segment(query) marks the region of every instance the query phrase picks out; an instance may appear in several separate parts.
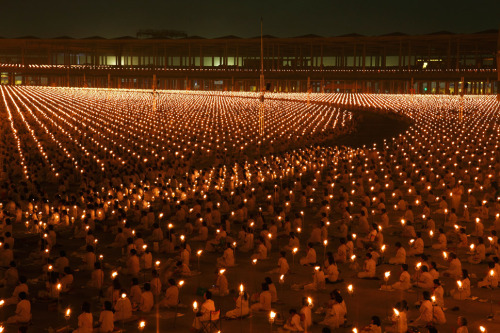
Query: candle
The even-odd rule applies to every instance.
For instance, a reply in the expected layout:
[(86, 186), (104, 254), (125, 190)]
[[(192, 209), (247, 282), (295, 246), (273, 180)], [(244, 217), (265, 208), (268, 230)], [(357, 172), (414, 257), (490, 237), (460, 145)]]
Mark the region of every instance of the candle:
[(274, 311), (270, 311), (270, 313), (269, 317), (271, 322), (275, 322), (274, 321), (276, 314)]

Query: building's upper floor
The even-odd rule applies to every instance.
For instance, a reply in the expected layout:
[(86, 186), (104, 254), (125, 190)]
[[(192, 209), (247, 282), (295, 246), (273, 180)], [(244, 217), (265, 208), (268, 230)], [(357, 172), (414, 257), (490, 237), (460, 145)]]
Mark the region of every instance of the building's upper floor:
[[(361, 70), (400, 70), (419, 71), (479, 69), (489, 71), (496, 71), (499, 54), (499, 33), (496, 29), (473, 34), (455, 34), (447, 32), (412, 36), (399, 33), (381, 36), (373, 36), (349, 35), (337, 37), (324, 37), (309, 35), (292, 38), (276, 38), (272, 36), (263, 36), (263, 64), (266, 71), (306, 70), (310, 71)], [(106, 39), (98, 37), (75, 39), (65, 37), (50, 39), (40, 39), (33, 37), (27, 37), (12, 39), (0, 39), (0, 67), (32, 68), (41, 67), (98, 68), (175, 69), (257, 70), (261, 68), (261, 38), (239, 38), (232, 35), (220, 38), (208, 39), (193, 37), (178, 39), (140, 39), (129, 37)]]

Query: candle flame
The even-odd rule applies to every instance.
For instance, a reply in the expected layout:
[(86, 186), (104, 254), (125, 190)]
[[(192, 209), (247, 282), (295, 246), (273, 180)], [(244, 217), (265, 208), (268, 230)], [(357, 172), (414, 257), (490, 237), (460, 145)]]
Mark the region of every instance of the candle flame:
[(269, 317), (270, 315), (270, 319), (273, 320), (274, 320), (274, 319), (276, 315), (277, 314), (273, 311), (271, 311)]

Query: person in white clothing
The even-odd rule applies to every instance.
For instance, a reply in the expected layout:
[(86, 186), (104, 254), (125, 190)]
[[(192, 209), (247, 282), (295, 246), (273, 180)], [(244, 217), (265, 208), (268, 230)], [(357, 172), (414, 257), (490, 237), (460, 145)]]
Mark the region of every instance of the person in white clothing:
[(457, 257), (455, 253), (450, 253), (449, 255), (450, 265), (449, 263), (449, 268), (443, 272), (443, 276), (448, 276), (452, 278), (460, 278), (462, 274), (462, 266), (460, 261)]
[(252, 311), (271, 311), (272, 295), (270, 291), (269, 292), (269, 287), (267, 283), (262, 283), (262, 291), (259, 296), (259, 302), (252, 305), (251, 308)]
[(210, 291), (206, 291), (204, 295), (204, 301), (196, 314), (192, 327), (197, 330), (200, 330), (202, 327), (202, 322), (204, 321), (208, 321), (212, 319), (213, 319), (212, 314), (215, 310), (215, 305), (213, 300), (212, 299), (212, 295)]
[(376, 263), (372, 258), (372, 254), (367, 252), (365, 261), (363, 267), (363, 271), (359, 272), (358, 275), (359, 278), (371, 278), (375, 277), (376, 271)]
[(419, 317), (414, 321), (414, 325), (419, 326), (426, 326), (430, 323), (431, 323), (433, 319), (432, 306), (431, 297), (429, 291), (425, 291), (421, 294), (423, 294), (423, 300), (421, 304), (419, 309), (420, 313)]
[(104, 309), (100, 314), (98, 324), (97, 332), (102, 333), (109, 333), (113, 331), (114, 329), (114, 315), (112, 309), (112, 303), (109, 301), (105, 301), (104, 304)]
[(390, 333), (406, 333), (408, 329), (407, 320), (407, 314), (406, 310), (407, 310), (403, 302), (398, 302), (395, 307), (393, 312), (394, 312), (391, 318), (392, 325), (388, 327), (385, 327), (385, 332)]
[(209, 289), (212, 294), (212, 295), (221, 296), (225, 296), (229, 294), (228, 281), (225, 274), (225, 269), (215, 270), (216, 277), (216, 281), (212, 288)]
[(116, 302), (114, 309), (115, 310), (114, 317), (114, 321), (120, 321), (128, 319), (132, 317), (132, 305), (130, 299), (127, 297), (126, 292), (123, 288), (121, 291), (121, 296)]
[(402, 246), (400, 242), (396, 242), (395, 244), (396, 250), (397, 248), (396, 254), (395, 256), (389, 259), (389, 264), (395, 264), (393, 265), (401, 264), (405, 264), (406, 262), (406, 251)]
[(142, 292), (139, 306), (139, 310), (144, 313), (147, 313), (151, 311), (154, 305), (154, 296), (152, 292), (151, 291), (151, 286), (148, 282), (144, 284), (144, 291)]
[(30, 321), (31, 319), (31, 303), (26, 299), (28, 295), (24, 292), (20, 292), (18, 296), (20, 300), (16, 307), (15, 314), (7, 319), (6, 323), (12, 324), (13, 323), (26, 323)]
[(495, 269), (495, 264), (494, 262), (490, 262), (489, 261), (488, 266), (489, 267), (483, 280), (478, 282), (478, 286), (479, 288), (490, 287), (494, 288), (498, 287), (499, 281), (498, 274), (496, 274)]
[(461, 316), (460, 315), (457, 319), (457, 323), (459, 327), (457, 328), (456, 333), (468, 333), (467, 323), (467, 319), (465, 317)]
[(446, 250), (447, 246), (447, 238), (445, 233), (443, 229), (442, 228), (438, 228), (439, 232), (437, 240), (437, 243), (433, 244), (432, 247), (433, 249), (442, 250), (442, 251)]
[(232, 267), (235, 265), (234, 252), (234, 251), (230, 243), (226, 243), (226, 248), (223, 254), (223, 256), (217, 259), (218, 266), (227, 267)]
[(442, 308), (444, 308), (444, 290), (439, 279), (436, 279), (432, 282), (434, 283), (433, 293), (432, 297), (433, 295), (435, 299), (435, 303)]
[(333, 255), (329, 255), (327, 259), (327, 263), (325, 263), (325, 267), (324, 271), (326, 276), (326, 282), (329, 283), (333, 283), (337, 281), (339, 276), (339, 271)]
[(464, 300), (470, 297), (471, 293), (471, 285), (470, 283), (468, 271), (465, 269), (462, 270), (462, 275), (461, 279), (457, 281), (457, 288), (450, 291), (451, 296), (455, 299), (458, 300)]
[(307, 246), (307, 252), (306, 256), (300, 259), (300, 264), (303, 265), (312, 265), (316, 264), (317, 259), (316, 258), (316, 252), (313, 246), (314, 246), (313, 243), (309, 242)]
[(72, 332), (76, 333), (92, 333), (93, 331), (93, 318), (92, 314), (90, 310), (90, 303), (86, 302), (85, 301), (82, 305), (82, 312), (78, 317), (78, 328)]
[(235, 300), (235, 304), (236, 308), (227, 312), (226, 314), (226, 318), (230, 318), (232, 319), (246, 316), (248, 315), (250, 310), (249, 305), (249, 298), (248, 293), (244, 292), (240, 293), (239, 297)]
[(265, 242), (263, 237), (259, 237), (258, 245), (256, 253), (255, 253), (250, 257), (253, 259), (263, 260), (267, 259), (267, 255), (268, 251), (266, 245), (265, 247)]
[(286, 330), (294, 332), (302, 332), (305, 330), (304, 329), (301, 324), (300, 315), (298, 315), (296, 310), (294, 309), (290, 309), (289, 312), (290, 315), (287, 321), (284, 325), (283, 328)]
[(434, 287), (433, 280), (434, 280), (432, 276), (428, 271), (428, 267), (424, 265), (422, 265), (417, 273), (417, 276), (418, 280), (414, 283), (415, 287), (419, 287), (420, 288), (429, 290), (430, 289)]
[(417, 232), (416, 234), (416, 238), (412, 243), (407, 253), (408, 256), (418, 256), (424, 253), (424, 242), (421, 235), (421, 232)]
[(312, 326), (312, 311), (309, 303), (307, 299), (307, 297), (303, 297), (302, 300), (302, 307), (299, 313), (302, 318), (304, 330), (307, 331), (310, 326)]
[(408, 265), (406, 264), (402, 264), (401, 267), (401, 271), (402, 271), (399, 278), (399, 281), (389, 286), (383, 285), (381, 287), (382, 290), (407, 290), (411, 288), (411, 278), (409, 273), (408, 272)]
[(310, 290), (314, 291), (323, 290), (326, 288), (326, 282), (325, 275), (323, 271), (320, 266), (316, 266), (314, 270), (313, 281), (312, 283), (304, 285), (304, 290)]
[(321, 325), (325, 325), (332, 329), (340, 327), (345, 321), (345, 316), (347, 312), (345, 306), (342, 296), (337, 292), (334, 291), (330, 293), (331, 301), (329, 305), (328, 309), (326, 309), (326, 315), (323, 321), (320, 322)]

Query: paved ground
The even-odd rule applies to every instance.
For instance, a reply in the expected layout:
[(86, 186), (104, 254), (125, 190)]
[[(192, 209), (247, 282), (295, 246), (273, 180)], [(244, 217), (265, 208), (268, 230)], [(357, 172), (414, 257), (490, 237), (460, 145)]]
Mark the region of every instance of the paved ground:
[[(278, 287), (280, 302), (274, 306), (277, 312), (286, 316), (291, 307), (300, 308), (300, 300), (302, 296), (312, 296), (316, 308), (327, 302), (329, 292), (335, 288), (340, 289), (345, 296), (348, 309), (349, 325), (360, 327), (369, 323), (369, 318), (374, 314), (386, 319), (394, 303), (405, 298), (409, 304), (415, 303), (419, 297), (416, 291), (402, 293), (380, 291), (379, 286), (383, 281), (357, 279), (346, 265), (340, 265), (342, 283), (327, 286), (327, 291), (315, 292), (294, 291), (290, 289), (290, 284), (310, 281), (312, 269), (295, 264), (284, 285)], [(189, 307), (178, 310), (181, 315), (175, 319), (172, 311), (160, 311), (158, 317), (154, 314), (144, 317), (147, 322), (145, 332), (189, 332), (194, 316), (189, 305), (196, 299), (202, 301), (200, 296), (194, 296), (197, 287), (209, 287), (215, 280), (213, 263), (219, 254), (204, 253), (199, 261), (202, 275), (186, 279), (186, 285), (181, 291), (181, 301)], [(383, 138), (390, 138), (405, 130), (408, 124), (392, 118), (368, 113), (364, 113), (357, 132), (336, 140), (331, 143), (357, 146), (370, 145), (374, 142), (382, 142)], [(236, 289), (242, 281), (249, 291), (257, 291), (260, 283), (270, 269), (275, 267), (278, 255), (277, 248), (284, 245), (285, 239), (280, 239), (281, 244), (274, 243), (270, 259), (252, 266), (248, 254), (236, 252), (237, 267), (228, 270), (227, 274), (231, 289)], [(477, 301), (453, 301), (449, 297), (445, 299), (447, 309), (459, 306), (459, 311), (446, 310), (448, 323), (440, 328), (440, 332), (452, 332), (456, 325), (456, 317), (463, 313), (468, 319), (470, 332), (476, 332), (479, 322), (486, 325), (490, 332), (500, 332), (498, 317), (494, 322), (486, 322), (485, 318), (490, 312), (490, 303)], [(34, 301), (33, 306), (33, 325), (29, 327), (29, 332), (43, 332), (50, 327), (57, 328), (64, 326), (66, 322), (62, 314), (48, 309), (48, 304)], [(249, 318), (222, 322), (222, 332), (260, 332), (272, 330), (265, 314), (258, 314)], [(68, 322), (74, 328), (82, 300), (91, 300), (96, 319), (100, 310), (98, 295), (90, 293), (85, 289), (77, 289), (61, 298), (61, 308), (71, 306), (74, 314)], [(20, 270), (30, 278), (34, 278), (38, 268), (28, 255), (36, 245), (37, 237), (28, 235), (23, 239), (16, 240), (16, 257), (20, 259), (22, 264)], [(59, 234), (58, 241), (69, 254), (73, 254), (84, 243), (70, 239), (70, 234), (63, 232)], [(472, 294), (486, 301), (492, 296), (495, 304), (495, 311), (499, 310), (498, 303), (500, 296), (498, 291), (491, 292), (485, 289), (474, 288)], [(104, 254), (105, 262), (109, 265), (115, 266), (120, 255), (119, 251), (98, 247), (97, 252)], [(215, 297), (216, 306), (224, 312), (234, 308), (233, 296)], [(377, 269), (378, 276), (382, 276), (385, 271), (391, 270), (391, 283), (399, 276), (399, 267), (382, 264)], [(385, 243), (391, 245), (401, 238), (397, 235), (398, 227), (394, 227), (385, 231)], [(314, 209), (306, 210), (305, 229), (302, 244), (308, 236)], [(436, 261), (441, 265), (445, 264), (440, 254), (426, 248), (426, 252), (432, 256), (431, 261)], [(479, 267), (463, 264), (471, 272), (482, 278), (484, 266)], [(137, 322), (122, 325), (127, 332), (138, 332)], [(88, 273), (77, 272), (75, 276), (77, 283), (88, 280)], [(8, 307), (0, 310), (0, 316), (4, 319), (14, 311), (14, 307)], [(112, 240), (112, 235), (99, 235), (99, 244), (106, 244)], [(346, 286), (351, 283), (355, 286), (355, 296), (349, 297), (346, 292)], [(455, 281), (444, 278), (445, 289), (449, 290)], [(339, 243), (331, 241), (327, 250), (334, 251)], [(3, 297), (10, 295), (11, 291), (3, 287), (0, 291)], [(40, 285), (30, 286), (31, 295), (35, 295)], [(417, 317), (417, 310), (412, 308), (409, 315), (410, 319)], [(203, 243), (193, 243), (193, 250), (204, 247)], [(80, 260), (73, 255), (70, 260), (74, 266)], [(351, 332), (353, 327), (338, 329), (338, 332)], [(311, 332), (321, 332), (321, 327), (316, 324)], [(129, 279), (122, 278), (123, 286), (129, 286)], [(7, 327), (6, 332), (16, 332), (16, 327)], [(322, 259), (323, 250), (318, 248), (318, 259)], [(409, 259), (410, 268), (415, 266), (415, 259)], [(395, 220), (398, 216), (391, 212), (391, 221)], [(303, 253), (298, 253), (295, 259), (296, 263)], [(321, 317), (314, 315), (314, 321), (319, 321)], [(277, 282), (278, 278), (275, 274), (272, 278)], [(437, 219), (437, 225), (444, 222)], [(478, 279), (472, 279), (474, 286)], [(195, 269), (197, 262), (191, 263)], [(364, 252), (358, 252), (358, 258)], [(158, 259), (165, 260), (165, 255)], [(290, 265), (293, 258), (288, 258)]]

